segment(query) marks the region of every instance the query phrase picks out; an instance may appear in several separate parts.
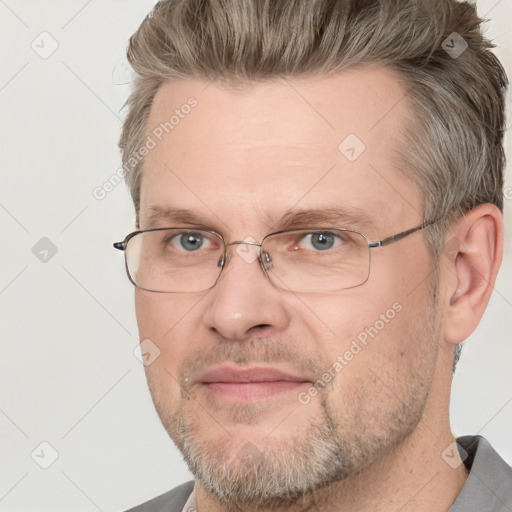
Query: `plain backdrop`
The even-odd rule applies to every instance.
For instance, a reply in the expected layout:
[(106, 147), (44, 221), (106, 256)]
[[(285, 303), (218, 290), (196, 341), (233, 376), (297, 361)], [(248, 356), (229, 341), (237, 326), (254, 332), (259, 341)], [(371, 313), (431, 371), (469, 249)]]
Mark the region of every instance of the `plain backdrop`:
[[(122, 116), (120, 109), (129, 92), (129, 74), (124, 55), (126, 43), (155, 2), (151, 0), (0, 0), (0, 76), (1, 176), (0, 199), (0, 323), (1, 327), (0, 414), (1, 444), (0, 485), (0, 511), (120, 511), (166, 491), (192, 477), (160, 423), (152, 404), (141, 363), (137, 358), (138, 335), (133, 304), (133, 289), (124, 272), (122, 254), (111, 247), (135, 226), (132, 205), (124, 182), (99, 201), (92, 192), (121, 167), (117, 146)], [(490, 305), (476, 333), (467, 340), (454, 380), (451, 413), (454, 434), (483, 434), (507, 461), (512, 464), (512, 231), (512, 177), (510, 167), (507, 174), (506, 229), (506, 255)], [(479, 13), (490, 19), (485, 32), (498, 45), (496, 52), (512, 75), (512, 0), (483, 0), (478, 2)], [(507, 151), (511, 157), (511, 140), (508, 134)]]

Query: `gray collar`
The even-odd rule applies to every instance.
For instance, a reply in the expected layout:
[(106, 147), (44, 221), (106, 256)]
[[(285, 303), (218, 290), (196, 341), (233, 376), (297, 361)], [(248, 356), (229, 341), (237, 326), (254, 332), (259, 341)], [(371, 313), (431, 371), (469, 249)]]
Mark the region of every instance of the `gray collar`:
[(462, 459), (470, 472), (461, 492), (448, 512), (512, 512), (512, 469), (498, 454), (486, 439), (481, 436), (465, 436), (457, 438), (458, 449)]

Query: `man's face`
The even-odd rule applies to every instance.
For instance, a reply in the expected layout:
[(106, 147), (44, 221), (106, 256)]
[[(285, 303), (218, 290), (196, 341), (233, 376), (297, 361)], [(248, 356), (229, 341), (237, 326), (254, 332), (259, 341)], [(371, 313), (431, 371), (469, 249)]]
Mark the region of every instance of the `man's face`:
[[(151, 393), (164, 426), (183, 453), (198, 481), (218, 498), (247, 503), (255, 499), (292, 497), (358, 473), (390, 453), (415, 429), (427, 405), (438, 354), (438, 328), (432, 296), (432, 265), (421, 231), (386, 247), (372, 249), (370, 278), (362, 286), (328, 293), (296, 293), (274, 287), (256, 260), (249, 263), (235, 244), (229, 247), (230, 258), (217, 285), (209, 291), (189, 293), (158, 293), (136, 289), (136, 309), (141, 341), (148, 338), (160, 349), (160, 355), (146, 370)], [(396, 149), (405, 120), (410, 114), (401, 85), (393, 75), (379, 68), (366, 68), (320, 79), (264, 82), (236, 90), (196, 81), (178, 81), (164, 84), (154, 100), (147, 128), (148, 135), (193, 96), (198, 103), (146, 157), (141, 189), (140, 228), (183, 226), (215, 230), (227, 241), (262, 240), (265, 235), (280, 229), (279, 220), (288, 212), (339, 208), (348, 212), (345, 218), (292, 227), (342, 227), (356, 229), (375, 241), (423, 223), (420, 192), (397, 168)], [(204, 373), (221, 367), (236, 370), (273, 368), (297, 378), (292, 382), (269, 376), (266, 383), (219, 383), (227, 373), (221, 370), (208, 385)], [(189, 209), (199, 220), (149, 218), (155, 207)]]

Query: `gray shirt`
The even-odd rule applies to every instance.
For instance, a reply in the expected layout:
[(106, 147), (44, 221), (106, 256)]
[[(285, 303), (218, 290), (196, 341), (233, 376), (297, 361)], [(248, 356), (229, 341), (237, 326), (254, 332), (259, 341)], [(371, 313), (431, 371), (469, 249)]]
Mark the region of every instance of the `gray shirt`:
[(448, 512), (512, 512), (512, 468), (502, 459), (485, 438), (478, 436), (465, 436), (456, 439), (463, 460), (467, 452), (467, 457), (464, 462), (469, 471), (468, 477), (460, 493)]
[[(466, 436), (457, 438), (457, 447), (464, 462), (469, 471), (469, 475), (459, 495), (447, 512), (512, 512), (512, 468), (499, 456), (486, 439), (480, 436)], [(194, 481), (190, 481), (162, 495), (126, 512), (197, 512), (194, 489)]]

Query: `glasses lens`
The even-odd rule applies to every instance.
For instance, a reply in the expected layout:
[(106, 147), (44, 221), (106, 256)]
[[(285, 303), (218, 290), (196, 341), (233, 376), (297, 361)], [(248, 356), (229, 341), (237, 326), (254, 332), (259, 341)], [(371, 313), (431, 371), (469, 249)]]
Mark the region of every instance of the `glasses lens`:
[(271, 262), (264, 264), (267, 273), (274, 284), (280, 288), (296, 292), (324, 292), (335, 291), (361, 285), (368, 279), (370, 264), (370, 252), (366, 238), (361, 233), (339, 229), (327, 230), (296, 230), (269, 236), (264, 240), (262, 251), (270, 255)]
[(219, 262), (223, 254), (224, 246), (222, 239), (218, 234), (200, 230), (190, 230), (178, 228), (161, 229), (139, 233), (129, 240), (126, 250), (126, 263), (129, 276), (135, 285), (146, 290), (164, 292), (190, 292), (207, 290), (214, 285), (220, 273)]

